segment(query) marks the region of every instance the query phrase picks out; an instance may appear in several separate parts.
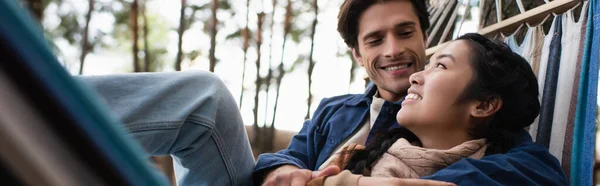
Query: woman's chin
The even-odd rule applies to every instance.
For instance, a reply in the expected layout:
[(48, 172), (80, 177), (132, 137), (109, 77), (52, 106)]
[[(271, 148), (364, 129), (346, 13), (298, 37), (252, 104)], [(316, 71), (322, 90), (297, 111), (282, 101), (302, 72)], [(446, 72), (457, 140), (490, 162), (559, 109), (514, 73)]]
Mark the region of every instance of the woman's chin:
[(411, 126), (412, 126), (413, 122), (412, 122), (406, 118), (397, 117), (397, 121), (400, 126), (408, 128)]
[(400, 109), (396, 116), (397, 122), (402, 126), (403, 126), (408, 123), (410, 123), (411, 118), (414, 114), (410, 115), (412, 114), (408, 112), (409, 110), (404, 109)]

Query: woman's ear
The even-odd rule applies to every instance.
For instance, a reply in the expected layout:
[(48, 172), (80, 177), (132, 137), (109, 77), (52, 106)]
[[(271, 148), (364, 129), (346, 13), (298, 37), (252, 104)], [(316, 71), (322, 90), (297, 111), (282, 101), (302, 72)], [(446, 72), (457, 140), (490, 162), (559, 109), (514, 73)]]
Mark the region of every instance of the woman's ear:
[(488, 100), (482, 101), (477, 101), (470, 109), (471, 116), (478, 118), (483, 118), (488, 117), (494, 114), (495, 113), (502, 107), (503, 103), (501, 98), (497, 96), (492, 96), (487, 99)]

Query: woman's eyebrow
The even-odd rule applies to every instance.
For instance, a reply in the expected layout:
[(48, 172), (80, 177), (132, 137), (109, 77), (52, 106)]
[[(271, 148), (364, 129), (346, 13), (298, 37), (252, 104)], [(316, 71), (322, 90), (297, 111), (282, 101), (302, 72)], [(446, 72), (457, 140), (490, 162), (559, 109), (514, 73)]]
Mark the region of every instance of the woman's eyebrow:
[(454, 62), (456, 62), (456, 59), (450, 54), (442, 54), (436, 57), (437, 61), (438, 60), (442, 58), (449, 58)]

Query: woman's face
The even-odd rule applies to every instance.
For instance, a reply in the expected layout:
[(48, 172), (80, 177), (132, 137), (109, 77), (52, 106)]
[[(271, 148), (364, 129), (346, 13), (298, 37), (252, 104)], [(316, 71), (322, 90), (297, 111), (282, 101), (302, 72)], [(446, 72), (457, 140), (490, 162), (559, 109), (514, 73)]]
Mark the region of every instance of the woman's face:
[(466, 132), (469, 128), (471, 110), (475, 103), (472, 101), (464, 101), (460, 100), (474, 77), (472, 67), (469, 56), (471, 55), (470, 49), (467, 42), (459, 40), (451, 42), (444, 48), (433, 55), (430, 60), (424, 71), (415, 73), (410, 76), (411, 85), (406, 96), (401, 109), (397, 114), (397, 122), (419, 136), (421, 134), (428, 134), (432, 135), (456, 132)]

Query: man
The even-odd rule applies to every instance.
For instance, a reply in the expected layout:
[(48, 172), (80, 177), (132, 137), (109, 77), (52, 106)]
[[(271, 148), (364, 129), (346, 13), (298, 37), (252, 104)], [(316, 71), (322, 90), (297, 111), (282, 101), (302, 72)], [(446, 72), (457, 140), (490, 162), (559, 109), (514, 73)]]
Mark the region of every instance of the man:
[[(345, 144), (352, 143), (365, 144), (374, 133), (400, 127), (396, 122), (395, 116), (410, 85), (408, 79), (411, 74), (424, 68), (425, 62), (425, 52), (427, 36), (425, 32), (430, 26), (424, 0), (346, 0), (341, 6), (338, 18), (338, 30), (347, 45), (351, 48), (353, 56), (359, 64), (364, 67), (374, 85), (370, 86), (364, 94), (356, 95), (346, 95), (325, 99), (320, 103), (311, 120), (305, 122), (303, 128), (292, 140), (288, 148), (273, 154), (260, 155), (253, 173), (254, 183), (268, 185), (302, 185), (318, 176), (336, 174), (340, 169), (333, 167), (325, 167), (328, 163)], [(527, 133), (523, 132), (522, 141), (507, 153), (484, 157), (480, 160), (464, 159), (423, 179), (437, 180), (451, 182), (461, 185), (503, 185), (507, 184), (528, 185), (567, 185), (566, 177), (562, 171), (558, 162), (544, 147), (534, 144)], [(425, 180), (410, 180), (410, 182), (396, 178), (381, 178), (383, 183), (427, 184)], [(428, 184), (444, 184), (440, 182), (431, 182)]]

